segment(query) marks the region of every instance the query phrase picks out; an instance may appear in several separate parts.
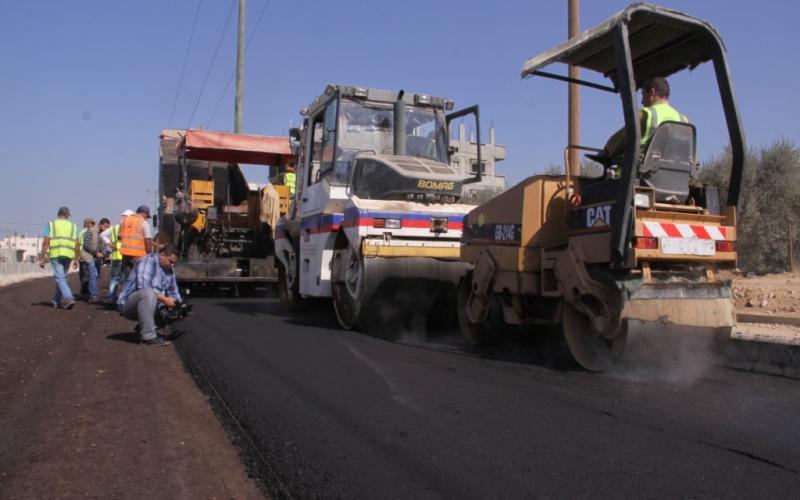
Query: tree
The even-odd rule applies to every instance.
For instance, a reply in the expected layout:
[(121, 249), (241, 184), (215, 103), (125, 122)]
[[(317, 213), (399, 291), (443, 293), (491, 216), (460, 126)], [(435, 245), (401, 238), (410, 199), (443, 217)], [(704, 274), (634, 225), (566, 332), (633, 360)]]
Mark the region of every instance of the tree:
[[(738, 211), (737, 238), (737, 248), (740, 268), (760, 272), (778, 272), (790, 268), (788, 249), (790, 236), (797, 241), (797, 233), (789, 235), (789, 223), (795, 220), (800, 212), (800, 192), (797, 188), (800, 182), (800, 152), (794, 143), (786, 140), (779, 140), (768, 146), (763, 146), (758, 149), (751, 149), (746, 153), (744, 179)], [(703, 166), (699, 173), (700, 183), (720, 187), (721, 205), (725, 205), (731, 161), (730, 150), (726, 151)]]

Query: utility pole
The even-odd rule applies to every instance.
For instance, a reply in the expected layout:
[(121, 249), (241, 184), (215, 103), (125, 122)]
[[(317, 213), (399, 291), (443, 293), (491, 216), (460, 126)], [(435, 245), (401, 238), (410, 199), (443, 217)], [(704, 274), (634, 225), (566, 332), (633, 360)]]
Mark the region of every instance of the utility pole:
[[(580, 145), (580, 88), (578, 84), (574, 83), (569, 83), (568, 92), (568, 145)], [(568, 36), (570, 39), (578, 35), (580, 30), (579, 15), (579, 0), (568, 0)], [(576, 176), (580, 174), (580, 151), (577, 149), (570, 149), (568, 153), (570, 171), (570, 175)], [(568, 76), (572, 79), (579, 79), (579, 68), (569, 64)]]
[(239, 14), (238, 27), (237, 50), (236, 75), (235, 106), (235, 112), (234, 133), (241, 133), (242, 125), (243, 103), (243, 85), (244, 53), (245, 23), (246, 4), (246, 0), (239, 0)]

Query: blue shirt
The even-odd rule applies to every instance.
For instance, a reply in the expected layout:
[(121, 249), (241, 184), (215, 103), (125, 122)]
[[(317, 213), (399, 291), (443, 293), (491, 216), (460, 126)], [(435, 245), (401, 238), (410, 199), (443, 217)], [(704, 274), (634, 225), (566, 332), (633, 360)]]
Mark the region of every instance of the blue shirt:
[(124, 305), (128, 297), (133, 293), (138, 290), (149, 288), (153, 288), (157, 294), (164, 295), (176, 301), (182, 301), (177, 284), (175, 274), (173, 269), (165, 270), (160, 263), (159, 254), (155, 253), (151, 253), (138, 260), (130, 274), (124, 286), (117, 302), (120, 306)]

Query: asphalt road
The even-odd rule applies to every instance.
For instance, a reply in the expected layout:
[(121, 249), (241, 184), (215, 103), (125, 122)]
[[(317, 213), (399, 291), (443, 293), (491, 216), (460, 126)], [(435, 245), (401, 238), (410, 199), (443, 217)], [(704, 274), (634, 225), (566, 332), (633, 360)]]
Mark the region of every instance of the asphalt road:
[(796, 498), (800, 489), (800, 382), (715, 367), (710, 356), (693, 348), (664, 354), (660, 348), (648, 350), (632, 341), (633, 359), (609, 374), (593, 375), (560, 363), (546, 363), (548, 351), (558, 346), (517, 334), (488, 351), (476, 351), (465, 346), (452, 331), (426, 332), (415, 329), (367, 334), (339, 330), (329, 303), (314, 304), (301, 315), (285, 315), (275, 298), (239, 299), (195, 298), (197, 314), (184, 322), (178, 347), (211, 395), (220, 395), (225, 404), (217, 406), (230, 428), (240, 433), (255, 473), (263, 477), (276, 498), (537, 498), (542, 497), (711, 498)]

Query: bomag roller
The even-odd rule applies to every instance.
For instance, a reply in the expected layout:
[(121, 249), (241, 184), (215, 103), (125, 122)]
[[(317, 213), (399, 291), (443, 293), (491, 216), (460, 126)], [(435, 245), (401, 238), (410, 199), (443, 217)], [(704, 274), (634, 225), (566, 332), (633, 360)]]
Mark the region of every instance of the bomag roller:
[[(729, 337), (735, 318), (729, 282), (720, 279), (720, 269), (735, 267), (736, 209), (741, 185), (745, 144), (723, 44), (718, 33), (707, 23), (675, 11), (645, 4), (635, 4), (560, 46), (527, 60), (522, 71), (523, 78), (535, 75), (578, 84), (618, 94), (622, 104), (627, 145), (640, 145), (641, 137), (636, 89), (648, 78), (673, 74), (712, 61), (730, 140), (732, 160), (729, 190), (722, 204), (717, 190), (696, 184), (695, 127), (688, 123), (662, 122), (644, 147), (627, 147), (624, 156), (604, 163), (604, 174), (595, 178), (570, 175), (569, 164), (565, 176), (533, 176), (470, 212), (465, 219), (461, 259), (470, 265), (458, 288), (459, 327), (467, 341), (485, 343), (509, 325), (557, 325), (562, 328), (568, 349), (578, 363), (590, 371), (604, 371), (622, 352), (630, 325), (644, 321), (693, 327), (685, 330), (706, 339)], [(610, 85), (569, 78), (542, 69), (554, 63), (572, 64), (608, 77)], [(564, 154), (571, 148), (598, 150), (569, 144)]]

